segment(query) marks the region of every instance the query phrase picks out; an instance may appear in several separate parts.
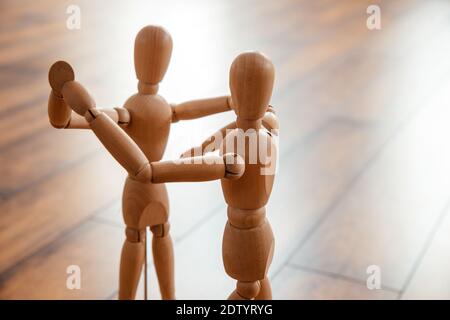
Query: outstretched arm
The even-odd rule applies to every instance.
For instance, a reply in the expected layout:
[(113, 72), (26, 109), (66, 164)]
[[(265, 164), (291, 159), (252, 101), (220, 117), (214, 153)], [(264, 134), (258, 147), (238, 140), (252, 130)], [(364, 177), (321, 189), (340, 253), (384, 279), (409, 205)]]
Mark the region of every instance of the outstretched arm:
[(242, 176), (244, 169), (243, 160), (238, 155), (232, 154), (226, 154), (222, 156), (213, 155), (189, 158), (175, 161), (154, 162), (150, 163), (143, 153), (133, 140), (110, 118), (106, 114), (95, 108), (95, 103), (83, 86), (75, 81), (69, 81), (63, 84), (61, 92), (64, 100), (67, 105), (79, 115), (83, 115), (92, 130), (104, 146), (111, 154), (127, 171), (131, 178), (144, 182), (163, 183), (161, 182), (203, 181), (214, 180), (224, 178), (233, 179), (237, 179)]
[(181, 155), (181, 158), (204, 155), (204, 154), (209, 152), (213, 152), (219, 148), (228, 131), (237, 128), (237, 125), (235, 121), (233, 121), (216, 132), (205, 140), (200, 146), (194, 147), (188, 150)]
[(231, 110), (231, 97), (227, 96), (212, 98), (207, 99), (195, 100), (186, 102), (179, 104), (172, 104), (172, 122), (176, 122), (180, 120), (187, 120), (194, 119), (202, 117)]
[[(213, 152), (219, 148), (222, 142), (226, 135), (228, 130), (232, 130), (237, 128), (237, 125), (235, 121), (233, 121), (219, 130), (209, 137), (199, 146), (194, 147), (184, 152), (180, 157), (183, 158), (202, 155), (208, 152)], [(267, 130), (276, 135), (278, 135), (279, 126), (278, 119), (272, 106), (269, 106), (265, 115), (262, 120), (262, 124)]]
[(171, 161), (151, 162), (152, 183), (177, 182), (195, 182), (215, 180), (225, 178), (232, 180), (238, 179), (243, 175), (245, 168), (244, 160), (239, 155), (232, 153), (228, 153), (222, 156), (220, 156), (211, 154), (202, 156), (179, 159), (175, 161)]
[(101, 111), (95, 108), (95, 103), (84, 88), (78, 83), (73, 80), (64, 84), (62, 91), (64, 99), (71, 108), (79, 114), (84, 116), (90, 127), (105, 147), (113, 156), (128, 172), (131, 177), (139, 181), (159, 183), (165, 182), (200, 181), (216, 180), (222, 178), (236, 179), (242, 176), (244, 168), (243, 161), (240, 157), (234, 154), (227, 154), (223, 156), (212, 155), (199, 157), (187, 158), (181, 161), (149, 162), (143, 153), (136, 144), (114, 121)]
[[(56, 128), (65, 128), (88, 129), (89, 125), (85, 118), (73, 112), (63, 99), (61, 91), (64, 83), (69, 81), (73, 81), (75, 77), (72, 67), (66, 62), (62, 61), (58, 61), (51, 66), (49, 73), (49, 81), (52, 89), (49, 97), (48, 108), (48, 114), (50, 123)], [(127, 126), (130, 120), (130, 116), (128, 110), (124, 108), (115, 108), (113, 109), (101, 109), (104, 113), (121, 126)]]

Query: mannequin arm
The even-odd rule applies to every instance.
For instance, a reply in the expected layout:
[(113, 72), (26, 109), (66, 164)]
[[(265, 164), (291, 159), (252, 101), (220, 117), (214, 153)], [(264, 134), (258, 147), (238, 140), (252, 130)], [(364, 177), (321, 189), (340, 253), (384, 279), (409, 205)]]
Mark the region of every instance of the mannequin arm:
[(140, 180), (151, 179), (151, 173), (150, 166), (147, 159), (143, 153), (133, 140), (105, 113), (95, 108), (95, 103), (86, 90), (77, 81), (69, 81), (62, 85), (61, 93), (65, 103), (74, 111), (79, 115), (79, 119), (84, 119), (100, 141), (116, 160), (126, 169), (130, 176)]
[[(98, 110), (102, 112), (112, 119), (116, 123), (121, 127), (125, 127), (129, 124), (130, 120), (130, 115), (127, 109), (116, 107), (118, 108), (109, 109), (99, 108)], [(68, 129), (90, 129), (89, 124), (84, 117), (72, 112), (68, 124), (63, 128)]]
[[(73, 112), (63, 99), (61, 91), (64, 83), (75, 80), (74, 73), (72, 67), (67, 63), (63, 61), (58, 61), (51, 66), (49, 73), (49, 80), (52, 90), (49, 97), (48, 108), (48, 114), (50, 123), (56, 128), (70, 128), (85, 129), (89, 128), (88, 122), (81, 116)], [(115, 108), (113, 109), (103, 109), (102, 111), (110, 117), (115, 122), (122, 126), (126, 126), (130, 121), (130, 115), (127, 109), (121, 108)]]
[(228, 131), (237, 128), (237, 125), (235, 121), (233, 121), (216, 132), (205, 140), (200, 146), (194, 147), (184, 152), (180, 157), (183, 158), (202, 155), (208, 152), (213, 152), (219, 148)]
[[(49, 98), (48, 111), (49, 120), (52, 126), (59, 129), (90, 129), (89, 124), (84, 117), (79, 115), (71, 110), (65, 103), (63, 98), (58, 96), (52, 91)], [(122, 127), (126, 127), (130, 121), (130, 115), (127, 109), (123, 108), (103, 109), (102, 107), (101, 111)]]
[(212, 155), (213, 154), (202, 156), (181, 159), (174, 161), (151, 162), (152, 176), (152, 183), (178, 182), (195, 182), (215, 180), (225, 178), (233, 180), (238, 179), (243, 175), (245, 167), (244, 165), (244, 161), (238, 154), (229, 153), (222, 156)]
[(230, 104), (231, 97), (227, 96), (212, 98), (207, 99), (195, 100), (186, 102), (179, 104), (172, 104), (172, 122), (176, 122), (180, 120), (187, 120), (194, 119), (202, 117), (231, 110), (231, 102)]
[(104, 146), (111, 154), (127, 171), (131, 178), (144, 182), (151, 182), (155, 183), (170, 182), (204, 181), (213, 180), (224, 178), (232, 179), (236, 179), (243, 175), (244, 167), (243, 160), (238, 155), (230, 154), (226, 154), (223, 156), (211, 155), (184, 159), (180, 161), (149, 162), (143, 153), (133, 140), (109, 117), (106, 114), (95, 108), (95, 103), (84, 88), (78, 83), (74, 81), (69, 81), (63, 85), (62, 92), (65, 101), (73, 110), (79, 114), (83, 114), (90, 127)]

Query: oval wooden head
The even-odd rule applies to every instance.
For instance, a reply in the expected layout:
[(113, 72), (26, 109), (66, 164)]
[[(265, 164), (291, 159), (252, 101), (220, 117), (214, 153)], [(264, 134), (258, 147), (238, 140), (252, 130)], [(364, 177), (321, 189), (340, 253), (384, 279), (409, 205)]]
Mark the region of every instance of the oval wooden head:
[(258, 52), (246, 52), (237, 56), (233, 62), (230, 71), (230, 89), (235, 111), (239, 118), (249, 120), (257, 120), (263, 117), (267, 109), (272, 93), (274, 78), (274, 67), (270, 59), (263, 54)]
[(142, 82), (149, 84), (156, 85), (163, 79), (169, 64), (173, 45), (171, 36), (165, 29), (159, 26), (155, 26), (149, 25), (140, 30), (135, 39), (134, 58), (135, 67), (137, 78)]
[(56, 61), (50, 68), (48, 76), (49, 82), (52, 89), (59, 95), (61, 94), (61, 90), (65, 83), (69, 81), (73, 81), (75, 78), (74, 72), (70, 64), (64, 61)]

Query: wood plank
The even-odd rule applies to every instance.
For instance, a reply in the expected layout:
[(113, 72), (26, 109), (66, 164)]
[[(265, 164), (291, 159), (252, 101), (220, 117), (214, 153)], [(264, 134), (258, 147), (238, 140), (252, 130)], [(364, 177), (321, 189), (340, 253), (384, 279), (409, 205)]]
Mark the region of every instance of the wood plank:
[[(427, 26), (430, 19), (430, 11), (414, 11), (415, 14), (408, 17), (406, 25), (401, 25), (404, 21), (400, 20), (397, 30), (389, 30), (386, 35), (376, 41), (368, 42), (368, 47), (359, 54), (365, 59), (379, 60), (372, 68), (364, 71), (364, 76), (362, 80), (362, 92), (356, 87), (352, 99), (347, 103), (339, 103), (335, 109), (338, 114), (355, 119), (375, 121), (387, 125), (397, 125), (399, 121), (407, 117), (421, 107), (421, 101), (426, 98), (435, 87), (437, 82), (446, 79), (450, 66), (447, 57), (450, 52), (450, 47), (445, 40), (450, 34), (445, 13), (449, 9), (441, 8), (442, 10), (435, 12), (436, 21), (431, 27)], [(415, 25), (425, 25), (420, 29), (420, 35), (406, 31), (407, 25), (410, 31)], [(396, 46), (392, 45), (393, 38), (406, 44), (400, 49)], [(383, 52), (378, 51), (377, 47), (383, 43)], [(405, 32), (400, 34), (399, 29)], [(383, 63), (378, 62), (383, 58)], [(354, 74), (357, 79), (358, 74)]]
[[(0, 284), (0, 299), (104, 299), (117, 289), (120, 253), (123, 241), (125, 237), (123, 232), (117, 228), (89, 221), (74, 230), (69, 232), (62, 238), (52, 243), (43, 250), (34, 255), (19, 266), (15, 268), (8, 278), (3, 280)], [(68, 275), (66, 271), (69, 265), (76, 265), (80, 267), (81, 273), (81, 288), (73, 290), (67, 288), (66, 283)]]
[[(273, 102), (278, 109), (282, 128), (280, 169), (268, 211), (276, 236), (276, 255), (270, 273), (275, 276), (274, 297), (351, 298), (392, 298), (396, 294), (388, 291), (367, 293), (362, 284), (367, 274), (354, 275), (372, 258), (381, 259), (384, 284), (397, 288), (410, 274), (428, 235), (432, 232), (448, 186), (446, 178), (438, 175), (438, 168), (445, 177), (447, 156), (443, 156), (446, 112), (431, 111), (401, 138), (387, 153), (352, 189), (354, 196), (347, 194), (347, 188), (388, 138), (420, 108), (449, 105), (446, 95), (449, 45), (443, 45), (449, 33), (447, 15), (449, 4), (442, 1), (381, 1), (383, 30), (371, 33), (365, 26), (367, 1), (281, 1), (225, 2), (218, 4), (202, 1), (195, 6), (179, 1), (172, 4), (177, 10), (168, 10), (164, 3), (147, 4), (141, 3), (117, 3), (104, 10), (105, 2), (82, 2), (83, 26), (80, 32), (64, 31), (64, 2), (49, 10), (50, 0), (44, 3), (28, 2), (26, 7), (2, 2), (0, 40), (6, 51), (0, 58), (0, 98), (3, 102), (0, 112), (0, 158), (4, 180), (0, 184), (0, 269), (0, 297), (99, 298), (112, 297), (116, 289), (118, 248), (123, 236), (119, 199), (125, 174), (101, 147), (90, 132), (56, 131), (49, 128), (45, 109), (48, 89), (45, 82), (47, 63), (61, 56), (73, 61), (82, 81), (91, 89), (100, 106), (118, 106), (136, 88), (132, 60), (132, 34), (150, 20), (168, 27), (176, 43), (172, 64), (160, 92), (175, 102), (226, 92), (229, 63), (237, 52), (250, 48), (266, 51), (277, 65), (277, 86)], [(225, 298), (235, 285), (223, 272), (220, 251), (225, 212), (219, 184), (213, 182), (204, 184), (181, 184), (168, 187), (172, 203), (172, 230), (176, 241), (178, 298)], [(233, 117), (223, 115), (198, 121), (174, 125), (166, 158), (173, 158)], [(66, 275), (57, 271), (72, 259), (79, 259), (86, 266), (89, 285), (84, 292), (67, 293), (61, 286)], [(330, 211), (325, 228), (315, 235), (306, 255), (315, 271), (295, 270), (285, 264), (293, 249), (318, 226)], [(405, 296), (414, 296), (430, 270), (440, 273), (445, 280), (445, 264), (438, 270), (435, 265), (445, 248), (431, 248)], [(87, 245), (106, 233), (114, 238), (115, 244), (101, 241), (94, 245), (105, 254), (97, 258)], [(423, 296), (447, 294), (445, 289), (431, 282)], [(109, 17), (123, 12), (125, 7), (134, 20), (112, 21)], [(174, 18), (179, 10), (198, 22), (192, 25)], [(151, 267), (151, 298), (159, 297), (154, 271)], [(124, 44), (105, 57), (104, 50), (111, 47), (111, 41)], [(372, 240), (379, 234), (370, 227), (381, 229), (388, 239)], [(332, 263), (344, 277), (330, 276), (336, 269), (327, 269)], [(192, 78), (193, 70), (200, 63), (204, 68)], [(435, 100), (423, 105), (424, 98), (436, 94)], [(101, 282), (97, 287), (93, 286), (97, 276)], [(104, 275), (105, 265), (113, 266)], [(114, 40), (103, 35), (114, 34)], [(387, 246), (389, 253), (380, 253)], [(34, 283), (35, 291), (27, 283)]]
[[(334, 116), (363, 124), (366, 123), (390, 121), (390, 130), (398, 125), (404, 115), (414, 110), (417, 104), (411, 105), (407, 103), (401, 109), (388, 103), (390, 95), (382, 93), (378, 86), (379, 82), (373, 81), (372, 78), (381, 79), (384, 83), (389, 82), (389, 92), (394, 92), (397, 87), (408, 87), (403, 83), (399, 83), (394, 76), (396, 71), (396, 59), (392, 58), (389, 53), (374, 54), (369, 50), (375, 43), (386, 41), (380, 36), (371, 36), (361, 23), (355, 23), (354, 18), (352, 23), (341, 23), (336, 30), (308, 45), (309, 55), (303, 60), (309, 63), (302, 63), (297, 55), (291, 55), (294, 61), (288, 61), (280, 64), (281, 68), (277, 69), (282, 82), (277, 84), (281, 89), (275, 93), (273, 104), (278, 107), (282, 131), (282, 137), (289, 142), (294, 142), (298, 130), (291, 130), (290, 127), (303, 128), (314, 128), (318, 122), (322, 124)], [(398, 16), (398, 7), (385, 9), (387, 18), (397, 17), (400, 21), (406, 20), (411, 23), (411, 17)], [(431, 87), (425, 86), (419, 91), (422, 95), (404, 96), (405, 103), (429, 93)], [(396, 112), (396, 117), (384, 117), (385, 113), (398, 109), (403, 112)], [(344, 34), (352, 33), (352, 40), (341, 41)], [(304, 50), (299, 44), (293, 47), (294, 51)], [(315, 56), (317, 51), (324, 53), (323, 59)], [(328, 48), (330, 41), (338, 46), (332, 49)], [(280, 148), (290, 148), (284, 140)], [(383, 104), (377, 104), (373, 101), (380, 101), (380, 95), (383, 100)], [(326, 33), (319, 27), (315, 34), (322, 32)], [(371, 102), (370, 96), (374, 97)], [(354, 32), (355, 27), (358, 32)]]
[(450, 153), (446, 151), (447, 139), (450, 130), (447, 122), (450, 97), (446, 85), (442, 85), (429, 98), (425, 103), (423, 109), (387, 146), (351, 187), (336, 207), (331, 210), (327, 219), (317, 227), (314, 233), (298, 251), (292, 262), (305, 267), (338, 274), (360, 280), (366, 279), (366, 268), (373, 264), (380, 266), (382, 273), (382, 285), (396, 289), (402, 288), (414, 263), (427, 239), (428, 234), (448, 199), (448, 191), (450, 187)]
[(280, 163), (271, 198), (269, 202), (267, 211), (276, 237), (276, 249), (271, 273), (277, 272), (285, 262), (288, 257), (302, 239), (307, 236), (311, 229), (323, 216), (337, 202), (353, 179), (361, 170), (376, 150), (383, 142), (384, 136), (374, 137), (374, 128), (355, 125), (351, 123), (337, 120), (331, 122), (324, 129), (311, 136), (303, 147), (294, 152), (279, 159)]
[(87, 130), (79, 131), (62, 130), (48, 129), (42, 134), (35, 136), (21, 143), (16, 143), (6, 150), (0, 153), (0, 161), (3, 165), (0, 169), (0, 174), (3, 178), (0, 182), (0, 191), (1, 193), (10, 195), (45, 178), (65, 170), (68, 166), (80, 163), (87, 157), (95, 152), (100, 152), (102, 147), (92, 132)]
[(95, 155), (61, 174), (49, 178), (0, 203), (0, 210), (1, 214), (0, 226), (0, 274), (13, 267), (15, 264), (47, 245), (101, 208), (106, 206), (118, 198), (122, 188), (124, 174), (118, 166), (109, 156), (102, 154)]
[(430, 235), (429, 239), (431, 244), (423, 249), (423, 258), (417, 261), (417, 269), (413, 268), (412, 278), (402, 294), (402, 299), (450, 299), (450, 272), (450, 240), (449, 236), (450, 232), (450, 216), (448, 208), (444, 212), (443, 219), (438, 221), (436, 234)]
[(300, 270), (286, 265), (272, 283), (273, 294), (275, 299), (298, 300), (368, 300), (381, 299), (385, 300), (396, 299), (399, 294), (385, 290), (370, 290), (363, 284), (327, 275)]
[[(422, 13), (413, 6), (401, 11), (398, 17), (383, 5), (383, 20), (394, 15), (395, 19), (391, 21), (379, 32), (366, 32), (361, 42), (344, 52), (344, 56), (339, 56), (336, 51), (333, 57), (334, 63), (316, 76), (314, 71), (309, 77), (315, 77), (320, 85), (313, 85), (300, 81), (301, 75), (283, 77), (296, 82), (282, 87), (285, 91), (287, 86), (290, 92), (295, 95), (298, 107), (289, 112), (290, 117), (286, 121), (296, 121), (303, 118), (310, 119), (315, 112), (321, 115), (337, 116), (364, 122), (377, 122), (394, 127), (418, 107), (418, 102), (429, 94), (435, 83), (432, 79), (438, 79), (448, 72), (449, 63), (446, 58), (450, 49), (442, 44), (448, 36), (444, 8), (431, 8), (436, 11), (436, 22), (431, 27), (427, 26), (420, 29), (420, 37), (415, 37), (416, 33), (411, 31), (416, 23), (425, 24), (430, 18), (430, 7)], [(407, 46), (394, 46), (393, 40), (402, 42), (407, 37)], [(312, 108), (309, 112), (304, 111), (297, 116), (291, 116), (306, 108)], [(404, 59), (404, 55), (411, 56), (410, 60)], [(307, 58), (308, 66), (313, 58)], [(415, 64), (415, 68), (410, 68), (411, 64)], [(330, 50), (324, 50), (325, 54)], [(414, 55), (408, 54), (414, 51)]]
[[(31, 111), (27, 110), (22, 114), (16, 115), (20, 120), (14, 122), (14, 117), (10, 119), (11, 120), (7, 122), (11, 125), (18, 128), (24, 127), (22, 134), (20, 130), (16, 130), (13, 137), (8, 136), (4, 138), (8, 140), (10, 139), (14, 140), (15, 136), (18, 135), (20, 136), (16, 138), (22, 138), (34, 130), (38, 129), (42, 129), (45, 123), (42, 111), (37, 114), (38, 111), (34, 110)], [(21, 118), (27, 118), (27, 116), (30, 117), (30, 120), (25, 122), (28, 123), (34, 117), (40, 117), (41, 121), (34, 121), (34, 127), (25, 126)], [(107, 63), (103, 59), (101, 64), (94, 67), (98, 71), (97, 76), (102, 74), (101, 70), (101, 66), (104, 66), (105, 69), (107, 65), (110, 65), (111, 61)], [(36, 94), (41, 93), (47, 91), (43, 86), (40, 90), (36, 90)], [(88, 65), (87, 69), (92, 69), (93, 62), (89, 59)], [(11, 95), (14, 97), (24, 97), (25, 95), (18, 93)], [(79, 49), (88, 48), (92, 48), (92, 46), (85, 46), (81, 45)], [(103, 86), (103, 92), (110, 92), (110, 90)], [(94, 86), (94, 91), (97, 95), (98, 91), (96, 88), (98, 86)], [(95, 48), (98, 48), (100, 44), (99, 44), (97, 40)], [(30, 92), (28, 89), (24, 88), (23, 91)], [(42, 103), (44, 103), (44, 96), (42, 96)], [(71, 57), (74, 54), (70, 54)], [(34, 85), (33, 88), (37, 88)], [(110, 101), (115, 101), (111, 99)], [(102, 97), (102, 94), (99, 95)], [(45, 70), (41, 72), (45, 72)], [(10, 131), (5, 130), (8, 132)], [(345, 7), (348, 8), (348, 6)], [(99, 69), (100, 66), (100, 71)], [(109, 69), (111, 68), (106, 68)], [(105, 77), (108, 78), (110, 77)]]

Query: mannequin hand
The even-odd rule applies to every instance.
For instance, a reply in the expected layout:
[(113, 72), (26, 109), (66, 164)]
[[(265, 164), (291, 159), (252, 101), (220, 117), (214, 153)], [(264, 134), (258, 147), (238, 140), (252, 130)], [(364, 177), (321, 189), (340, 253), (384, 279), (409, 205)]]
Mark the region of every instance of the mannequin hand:
[(70, 81), (74, 81), (75, 78), (73, 68), (67, 62), (63, 61), (57, 61), (50, 67), (48, 77), (50, 85), (56, 95), (61, 96), (62, 89), (65, 83)]
[(49, 71), (49, 82), (54, 92), (58, 96), (62, 96), (67, 105), (77, 113), (84, 116), (89, 109), (95, 108), (95, 102), (84, 87), (78, 82), (74, 81), (75, 77), (73, 69), (66, 61), (56, 61), (51, 67)]
[(79, 83), (75, 81), (70, 81), (65, 83), (62, 89), (62, 93), (63, 97), (66, 102), (70, 107), (72, 109), (81, 116), (85, 116), (89, 109), (95, 109), (95, 102), (84, 87)]

